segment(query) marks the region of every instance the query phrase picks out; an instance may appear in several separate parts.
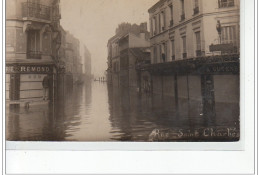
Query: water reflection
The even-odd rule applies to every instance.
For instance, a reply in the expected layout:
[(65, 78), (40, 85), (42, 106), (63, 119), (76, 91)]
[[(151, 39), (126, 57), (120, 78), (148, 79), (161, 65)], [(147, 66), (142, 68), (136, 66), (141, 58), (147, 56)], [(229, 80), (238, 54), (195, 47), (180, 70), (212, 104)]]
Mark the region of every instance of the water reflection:
[[(145, 94), (140, 94), (134, 89), (113, 87), (103, 82), (87, 82), (83, 85), (80, 85), (65, 89), (64, 96), (59, 98), (55, 105), (49, 104), (45, 102), (32, 106), (28, 109), (21, 107), (6, 107), (6, 136), (7, 140), (37, 141), (148, 141), (151, 134), (155, 129), (170, 132), (182, 129), (190, 132), (199, 128), (212, 127), (229, 127), (233, 127), (239, 129), (238, 112), (239, 106), (236, 104), (216, 104), (216, 115), (213, 119), (203, 115), (203, 111), (200, 102), (189, 100), (179, 99), (177, 104), (174, 97), (168, 96)], [(175, 141), (174, 136), (165, 141)], [(194, 140), (201, 140), (199, 138)], [(182, 139), (187, 140), (187, 138)]]

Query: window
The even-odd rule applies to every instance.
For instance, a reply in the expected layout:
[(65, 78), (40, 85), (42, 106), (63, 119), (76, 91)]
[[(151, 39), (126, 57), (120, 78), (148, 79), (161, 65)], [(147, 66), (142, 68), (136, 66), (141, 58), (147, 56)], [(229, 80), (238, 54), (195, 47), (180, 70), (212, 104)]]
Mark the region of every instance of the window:
[(170, 10), (170, 18), (171, 16), (170, 21), (170, 26), (173, 26), (173, 6), (171, 5), (169, 6)]
[(167, 47), (166, 43), (162, 43), (164, 44), (160, 45), (161, 51), (161, 56), (162, 62), (165, 62), (167, 57), (166, 53), (167, 51)]
[(175, 60), (175, 41), (173, 40), (171, 41), (172, 53), (172, 60)]
[(185, 20), (185, 13), (184, 0), (180, 0), (181, 2), (181, 21)]
[(224, 26), (226, 27), (222, 27), (221, 34), (221, 43), (226, 44), (232, 43), (232, 44), (236, 45), (237, 43), (236, 27), (234, 26)]
[(234, 0), (218, 0), (219, 6), (219, 8), (230, 7), (234, 6)]
[(161, 22), (160, 27), (161, 27), (160, 30), (161, 32), (165, 30), (165, 14), (163, 10), (160, 15), (160, 24)]
[(186, 51), (187, 53), (186, 48), (186, 36), (183, 36), (182, 39), (183, 48), (182, 46), (183, 52), (183, 58), (187, 58), (187, 54)]
[(198, 0), (194, 0), (194, 15), (199, 13), (199, 4)]
[(40, 34), (39, 30), (30, 30), (29, 32), (28, 30), (28, 35), (27, 52), (28, 58), (32, 58), (39, 59), (41, 58), (40, 45)]
[(196, 42), (196, 56), (201, 56), (201, 39), (200, 32), (196, 32), (195, 34)]

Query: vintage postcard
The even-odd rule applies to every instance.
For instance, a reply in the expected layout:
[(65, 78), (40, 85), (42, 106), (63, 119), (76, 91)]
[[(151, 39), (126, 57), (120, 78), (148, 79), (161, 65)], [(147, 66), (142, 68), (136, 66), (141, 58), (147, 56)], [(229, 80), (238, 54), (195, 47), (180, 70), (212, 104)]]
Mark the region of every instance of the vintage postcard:
[(240, 122), (240, 0), (7, 0), (6, 2), (5, 103), (6, 141), (65, 141), (88, 142), (97, 141), (122, 142), (126, 141), (137, 142), (235, 142), (241, 139)]

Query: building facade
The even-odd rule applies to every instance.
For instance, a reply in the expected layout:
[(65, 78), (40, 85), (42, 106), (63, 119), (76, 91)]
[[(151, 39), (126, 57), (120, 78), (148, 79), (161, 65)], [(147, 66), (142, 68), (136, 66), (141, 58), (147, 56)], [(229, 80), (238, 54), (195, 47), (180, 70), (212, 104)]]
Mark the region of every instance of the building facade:
[(6, 3), (6, 75), (6, 100), (9, 101), (41, 99), (43, 97), (42, 84), (43, 78), (48, 74), (50, 78), (49, 98), (54, 99), (57, 82), (57, 73), (59, 72), (58, 57), (58, 52), (61, 42), (61, 35), (59, 22), (61, 18), (59, 7), (59, 0), (8, 0)]
[(82, 82), (83, 67), (81, 55), (80, 57), (80, 41), (67, 31), (66, 30), (65, 40), (66, 44), (65, 49), (65, 57), (66, 63), (65, 65), (66, 75), (73, 83), (74, 84), (81, 82)]
[[(144, 73), (149, 72), (151, 77), (150, 81), (152, 93), (165, 97), (170, 97), (174, 103), (175, 110), (182, 112), (184, 116), (190, 116), (189, 112), (196, 116), (205, 116), (206, 123), (209, 125), (215, 125), (220, 121), (231, 121), (234, 125), (238, 125), (239, 121), (239, 59), (240, 36), (239, 32), (240, 4), (239, 0), (161, 0), (148, 10), (150, 16), (151, 65), (142, 65), (137, 68)], [(141, 82), (146, 81), (141, 78)]]
[(138, 87), (138, 74), (135, 68), (138, 61), (145, 58), (140, 58), (140, 55), (136, 55), (142, 52), (150, 52), (148, 47), (150, 47), (149, 36), (147, 29), (147, 23), (142, 23), (139, 25), (134, 24), (132, 25), (123, 23), (117, 28), (115, 36), (111, 38), (108, 42), (108, 72), (107, 76), (109, 81), (114, 85), (118, 86), (131, 87)]
[[(160, 0), (159, 2), (149, 9), (151, 38), (152, 59), (152, 63), (158, 63), (197, 57), (202, 56), (210, 56), (214, 54), (220, 54), (217, 49), (214, 53), (210, 50), (210, 45), (225, 44), (225, 48), (227, 48), (227, 53), (238, 53), (240, 44), (239, 39), (240, 33), (239, 29), (240, 25), (239, 21), (240, 17), (240, 0), (215, 0), (211, 1), (203, 0)], [(220, 27), (219, 32), (216, 30), (217, 24)]]

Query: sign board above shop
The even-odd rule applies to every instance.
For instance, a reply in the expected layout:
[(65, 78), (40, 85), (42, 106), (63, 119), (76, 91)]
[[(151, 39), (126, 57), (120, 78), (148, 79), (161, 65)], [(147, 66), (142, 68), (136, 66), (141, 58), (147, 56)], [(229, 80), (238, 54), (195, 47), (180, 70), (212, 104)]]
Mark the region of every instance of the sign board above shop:
[(26, 74), (49, 74), (53, 73), (53, 67), (50, 65), (6, 65), (6, 73), (9, 74), (15, 73)]

